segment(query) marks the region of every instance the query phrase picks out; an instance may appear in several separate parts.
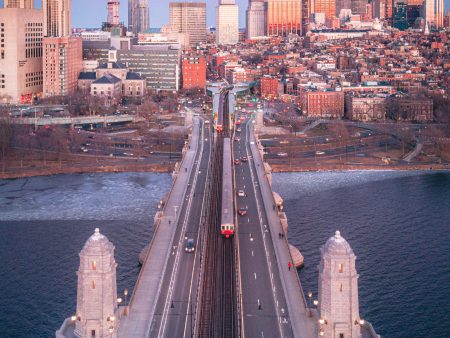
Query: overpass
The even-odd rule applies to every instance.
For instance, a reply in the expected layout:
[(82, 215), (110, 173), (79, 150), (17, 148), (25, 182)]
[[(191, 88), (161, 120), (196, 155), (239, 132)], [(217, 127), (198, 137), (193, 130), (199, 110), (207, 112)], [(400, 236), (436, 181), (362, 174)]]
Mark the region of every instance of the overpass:
[(146, 120), (141, 117), (132, 115), (124, 114), (126, 115), (104, 116), (90, 116), (68, 117), (18, 117), (8, 118), (7, 121), (12, 124), (33, 125), (37, 126), (56, 125), (71, 125), (71, 126), (87, 124), (103, 124), (114, 123), (137, 122), (141, 122)]

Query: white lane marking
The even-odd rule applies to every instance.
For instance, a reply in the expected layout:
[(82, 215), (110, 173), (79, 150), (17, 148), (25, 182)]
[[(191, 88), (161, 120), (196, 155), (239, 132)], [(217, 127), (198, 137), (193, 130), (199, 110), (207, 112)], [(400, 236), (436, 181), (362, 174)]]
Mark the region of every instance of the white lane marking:
[(256, 281), (257, 278), (256, 271), (254, 274), (254, 278)]
[[(260, 206), (259, 199), (256, 197), (258, 196), (255, 185), (253, 185), (253, 189), (254, 191), (257, 208), (260, 221), (260, 229), (262, 234), (264, 234), (262, 224), (263, 226), (261, 210), (263, 208)], [(250, 146), (247, 141), (248, 140), (248, 136), (250, 133), (249, 129), (249, 125), (247, 125), (246, 142), (246, 153), (248, 158), (250, 158), (249, 152), (250, 150)], [(255, 177), (257, 178), (257, 173), (254, 173), (254, 169), (250, 163), (249, 164), (250, 173), (252, 181), (256, 182)], [(271, 273), (271, 277), (270, 282), (271, 282), (271, 286), (274, 287), (273, 273), (271, 268), (272, 267), (268, 267), (270, 273)], [(266, 241), (266, 240), (263, 239), (263, 243), (266, 254), (267, 256), (268, 252)], [(278, 323), (278, 327), (280, 335), (281, 336), (283, 336), (282, 329), (280, 323)], [(272, 295), (274, 302), (276, 301), (276, 295), (274, 292)], [(279, 311), (278, 307), (276, 308), (277, 316), (279, 316)], [(255, 166), (255, 170), (257, 170), (256, 168)], [(268, 258), (267, 261), (269, 261)]]
[[(183, 337), (187, 337), (188, 317), (189, 311), (191, 308), (191, 320), (194, 315), (191, 303), (192, 302), (194, 301), (191, 299), (192, 295), (193, 284), (194, 278), (195, 268), (197, 260), (197, 255), (199, 251), (200, 250), (195, 250), (194, 263), (191, 276), (190, 288), (188, 302), (186, 312), (185, 323), (184, 328)], [(209, 150), (206, 175), (207, 175), (208, 178), (209, 172), (209, 167), (211, 160), (211, 148), (210, 146)], [(206, 181), (207, 183), (207, 179), (205, 181), (205, 185), (203, 191), (202, 208), (205, 204), (206, 193), (207, 186)], [(197, 234), (196, 249), (199, 248), (200, 232), (201, 231), (197, 231)], [(191, 336), (193, 336), (193, 332), (191, 332)], [(201, 212), (200, 217), (202, 217), (202, 213)], [(203, 150), (202, 148), (202, 152), (203, 154)], [(200, 230), (199, 227), (198, 230)]]
[(254, 255), (254, 253), (252, 249), (251, 254), (252, 252), (252, 258)]
[[(180, 236), (178, 243), (178, 248), (176, 253), (175, 260), (170, 279), (168, 291), (166, 296), (165, 305), (163, 310), (163, 314), (158, 334), (159, 338), (160, 337), (164, 336), (168, 318), (169, 308), (169, 299), (172, 299), (172, 295), (174, 291), (176, 277), (178, 273), (178, 269), (180, 258), (180, 249), (182, 246), (183, 236)], [(193, 200), (192, 196), (195, 191), (198, 175), (197, 173), (194, 177), (193, 182), (190, 193), (190, 196), (185, 214), (184, 220), (182, 224), (181, 234), (186, 232), (187, 222), (190, 216), (191, 209), (191, 205)], [(200, 145), (200, 159), (203, 155), (203, 141)], [(199, 168), (201, 163), (197, 163), (196, 171), (200, 174)], [(202, 127), (202, 137), (205, 130)], [(180, 210), (180, 216), (181, 214), (181, 208)], [(177, 225), (175, 220), (175, 225)], [(198, 152), (198, 146), (197, 149)]]

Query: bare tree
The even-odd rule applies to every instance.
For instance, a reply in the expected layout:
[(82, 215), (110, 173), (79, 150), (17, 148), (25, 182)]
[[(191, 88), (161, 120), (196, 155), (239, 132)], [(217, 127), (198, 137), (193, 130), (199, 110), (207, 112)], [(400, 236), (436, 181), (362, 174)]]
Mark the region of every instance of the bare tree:
[(0, 119), (0, 150), (2, 166), (2, 172), (6, 171), (5, 170), (6, 165), (7, 157), (11, 151), (12, 147), (12, 128), (10, 123), (9, 118), (5, 117), (6, 118)]

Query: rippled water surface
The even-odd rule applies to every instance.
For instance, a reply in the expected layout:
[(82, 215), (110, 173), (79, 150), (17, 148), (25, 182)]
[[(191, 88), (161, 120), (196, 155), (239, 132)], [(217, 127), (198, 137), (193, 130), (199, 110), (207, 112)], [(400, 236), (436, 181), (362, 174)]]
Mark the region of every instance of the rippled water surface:
[[(305, 291), (311, 289), (317, 297), (317, 269), (320, 247), (338, 228), (356, 252), (359, 281), (361, 315), (372, 322), (382, 336), (392, 338), (449, 338), (450, 332), (450, 173), (408, 172), (346, 172), (342, 173), (299, 173), (274, 175), (274, 186), (284, 199), (289, 222), (289, 236), (292, 243), (300, 248), (305, 258), (305, 267), (300, 273)], [(76, 298), (76, 272), (79, 262), (78, 253), (96, 226), (115, 244), (118, 267), (118, 289), (133, 288), (138, 273), (137, 256), (150, 237), (153, 218), (158, 201), (170, 187), (171, 179), (167, 174), (125, 173), (120, 174), (64, 175), (0, 181), (0, 286), (1, 294), (0, 317), (0, 337), (51, 337), (66, 317), (74, 313)]]
[(371, 172), (363, 172), (274, 174), (274, 190), (281, 193), (289, 222), (289, 241), (300, 249), (305, 258), (305, 267), (300, 273), (304, 291), (312, 290), (316, 298), (320, 247), (338, 228), (352, 247), (357, 257), (357, 266), (359, 277), (360, 312), (362, 317), (372, 322), (378, 333), (387, 338), (450, 338), (450, 172)]
[(132, 290), (138, 274), (138, 254), (148, 241), (151, 235), (153, 219), (158, 202), (169, 189), (171, 182), (170, 175), (147, 173), (123, 173), (119, 174), (63, 175), (14, 180), (0, 180), (0, 286), (1, 294), (0, 317), (0, 338), (52, 337), (64, 318), (74, 314), (76, 303), (76, 273), (79, 263), (78, 254), (84, 243), (97, 226), (112, 241), (116, 248), (115, 254), (118, 265), (118, 290), (122, 291), (126, 287)]

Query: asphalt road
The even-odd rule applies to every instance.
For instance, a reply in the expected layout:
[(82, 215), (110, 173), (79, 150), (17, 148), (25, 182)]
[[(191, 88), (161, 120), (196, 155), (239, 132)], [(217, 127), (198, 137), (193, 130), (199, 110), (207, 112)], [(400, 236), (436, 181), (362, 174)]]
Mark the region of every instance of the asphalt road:
[[(204, 147), (200, 146), (186, 193), (186, 197), (180, 212), (180, 219), (172, 246), (173, 250), (164, 276), (163, 285), (158, 301), (150, 332), (150, 337), (191, 337), (191, 329), (194, 324), (197, 294), (200, 262), (200, 244), (199, 228), (203, 211), (204, 195), (207, 179), (207, 172), (209, 165), (211, 145), (210, 129), (203, 127), (204, 133), (200, 139)], [(193, 238), (195, 243), (195, 251), (191, 253), (185, 252), (186, 238)]]
[[(292, 327), (291, 327), (284, 293), (278, 273), (278, 269), (271, 237), (267, 224), (267, 218), (264, 209), (260, 189), (257, 183), (256, 170), (249, 148), (249, 142), (247, 138), (247, 128), (242, 127), (242, 132), (236, 134), (242, 138), (239, 142), (233, 141), (235, 158), (247, 157), (248, 161), (235, 166), (235, 173), (236, 189), (242, 189), (246, 192), (246, 197), (237, 197), (237, 208), (248, 208), (246, 216), (238, 216), (239, 263), (241, 275), (241, 297), (242, 310), (241, 317), (243, 324), (244, 336), (253, 338), (262, 337), (293, 337)], [(273, 240), (278, 240), (278, 233)]]

